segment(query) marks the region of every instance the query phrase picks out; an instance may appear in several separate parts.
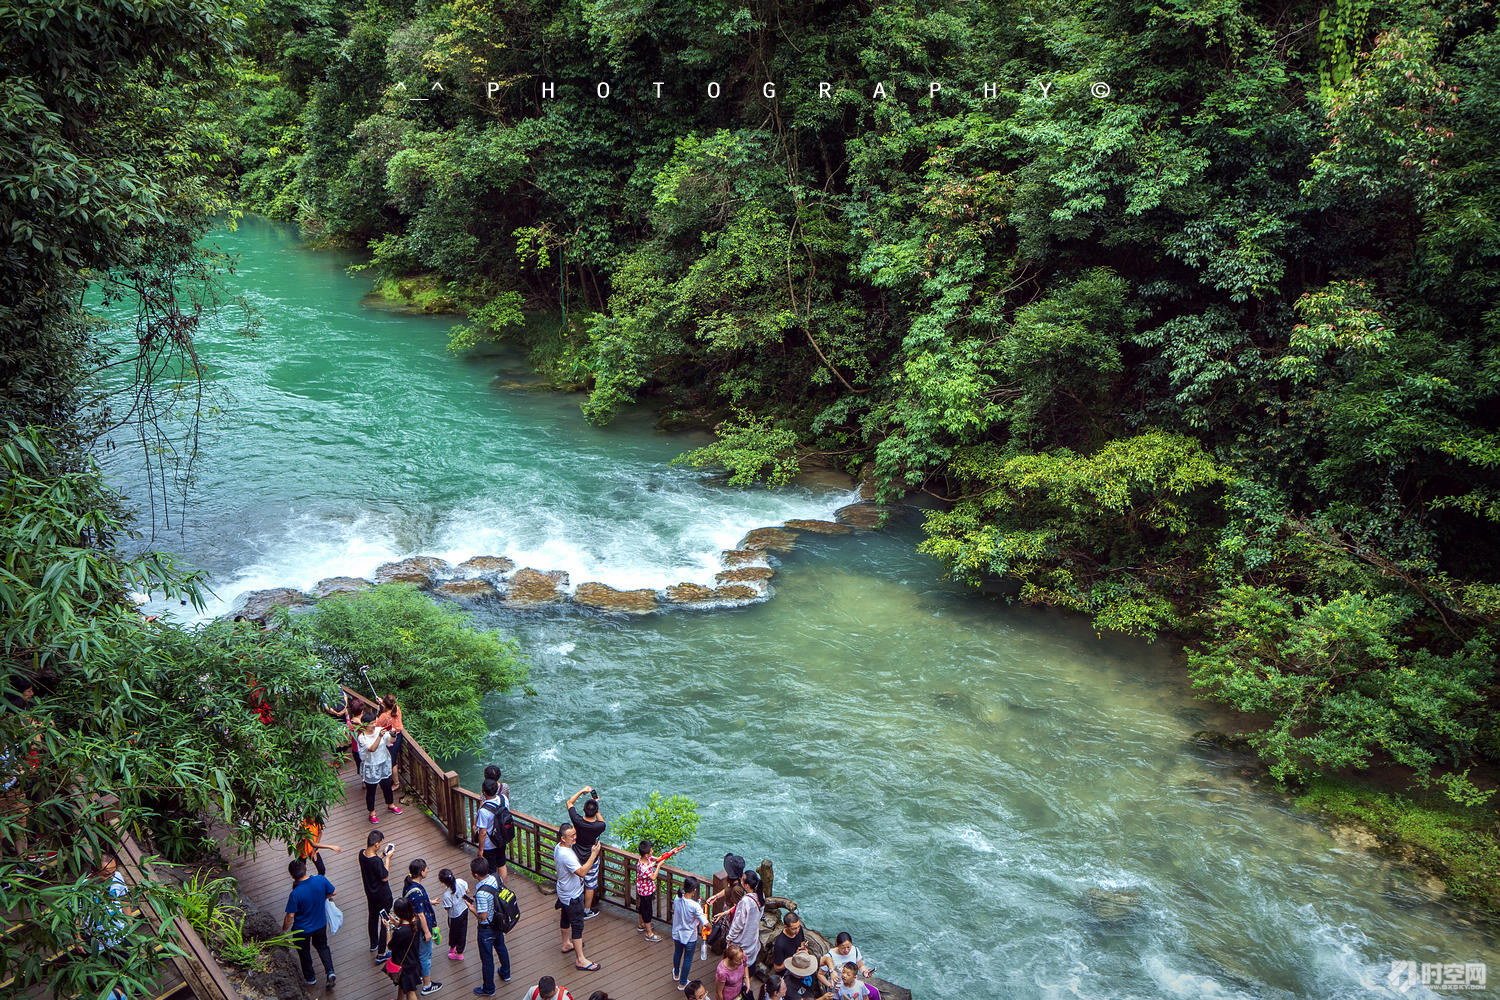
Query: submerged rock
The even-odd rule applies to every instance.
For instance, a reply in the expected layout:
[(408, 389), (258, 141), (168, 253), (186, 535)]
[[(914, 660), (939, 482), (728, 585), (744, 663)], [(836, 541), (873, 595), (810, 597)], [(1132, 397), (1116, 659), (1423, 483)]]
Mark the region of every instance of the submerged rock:
[(1138, 913), (1141, 905), (1140, 893), (1131, 891), (1106, 889), (1095, 886), (1086, 890), (1084, 904), (1094, 916), (1102, 921), (1115, 922), (1129, 919)]
[(738, 549), (781, 551), (790, 551), (795, 545), (796, 533), (782, 528), (772, 527), (763, 527), (751, 530), (739, 543)]
[(338, 593), (354, 592), (370, 588), (374, 585), (370, 580), (346, 576), (329, 577), (318, 581), (314, 588), (314, 593), (319, 599)]
[(237, 599), (232, 614), (254, 621), (264, 622), (274, 607), (289, 607), (309, 606), (315, 603), (313, 596), (292, 588), (282, 587), (246, 592)]
[(517, 571), (511, 581), (505, 597), (505, 603), (512, 606), (529, 606), (554, 602), (565, 599), (560, 589), (568, 583), (568, 574), (561, 571), (552, 571), (544, 572), (528, 567)]
[(469, 601), (497, 597), (498, 592), (494, 585), (483, 579), (471, 578), (445, 581), (433, 589), (435, 593), (453, 599)]
[(656, 610), (657, 605), (657, 595), (652, 589), (642, 589), (621, 591), (598, 582), (586, 582), (576, 587), (573, 597), (574, 603), (602, 609), (640, 613)]
[(503, 556), (485, 555), (479, 555), (468, 559), (458, 565), (457, 570), (461, 573), (469, 575), (484, 573), (505, 573), (515, 569), (514, 561)]
[(767, 556), (764, 551), (755, 549), (731, 549), (721, 552), (721, 561), (727, 567), (751, 564), (763, 565)]
[(847, 525), (833, 521), (813, 519), (794, 519), (784, 522), (784, 527), (821, 534), (848, 534), (852, 529)]
[(848, 505), (838, 509), (834, 516), (840, 523), (851, 527), (865, 529), (874, 529), (880, 527), (885, 519), (885, 513), (879, 505), (867, 502), (861, 502)]
[(425, 587), (430, 586), (437, 574), (451, 570), (451, 565), (439, 557), (420, 555), (380, 565), (375, 571), (375, 580), (380, 583), (410, 583)]
[(772, 568), (765, 566), (745, 566), (737, 568), (726, 570), (715, 575), (716, 584), (743, 583), (754, 581), (768, 581), (774, 576), (775, 572)]

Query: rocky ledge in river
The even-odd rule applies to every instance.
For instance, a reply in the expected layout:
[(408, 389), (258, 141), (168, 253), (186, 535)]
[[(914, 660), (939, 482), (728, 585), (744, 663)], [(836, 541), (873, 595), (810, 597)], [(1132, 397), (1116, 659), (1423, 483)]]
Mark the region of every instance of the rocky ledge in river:
[(561, 571), (542, 571), (527, 567), (517, 571), (510, 581), (504, 600), (507, 605), (515, 607), (528, 607), (562, 601), (565, 596), (561, 590), (568, 584), (568, 574)]
[(435, 556), (419, 555), (380, 565), (375, 572), (375, 578), (378, 583), (392, 583), (396, 582), (411, 583), (424, 587), (431, 586), (436, 578), (441, 574), (451, 570), (451, 565), (446, 561)]
[(651, 589), (620, 590), (596, 581), (581, 583), (570, 596), (568, 573), (525, 567), (517, 569), (515, 561), (503, 555), (476, 555), (454, 566), (434, 555), (417, 555), (382, 564), (375, 571), (373, 580), (348, 576), (327, 577), (316, 584), (314, 596), (288, 587), (246, 593), (237, 600), (234, 613), (262, 622), (275, 606), (299, 607), (312, 605), (318, 599), (366, 589), (378, 583), (409, 583), (440, 597), (465, 603), (497, 600), (512, 608), (542, 607), (567, 602), (594, 609), (640, 614), (655, 612), (666, 606), (724, 607), (767, 600), (777, 561), (773, 554), (792, 551), (800, 533), (835, 535), (881, 525), (884, 509), (871, 502), (858, 502), (839, 509), (833, 519), (791, 519), (781, 525), (750, 530), (735, 548), (721, 552), (722, 571), (716, 574), (712, 585), (684, 581), (659, 591)]
[(620, 611), (634, 613), (646, 613), (656, 610), (658, 601), (656, 591), (649, 589), (640, 589), (621, 591), (599, 582), (589, 582), (578, 585), (573, 594), (574, 603), (605, 610)]

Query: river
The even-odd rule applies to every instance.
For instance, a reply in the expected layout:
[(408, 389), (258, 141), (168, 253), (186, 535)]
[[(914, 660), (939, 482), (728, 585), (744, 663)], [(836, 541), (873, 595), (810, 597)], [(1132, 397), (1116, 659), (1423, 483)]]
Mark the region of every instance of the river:
[[(518, 809), (558, 821), (564, 797), (587, 783), (600, 787), (606, 817), (640, 803), (653, 788), (696, 798), (704, 820), (684, 866), (712, 872), (726, 850), (776, 863), (778, 893), (798, 899), (811, 925), (827, 933), (848, 929), (881, 972), (922, 998), (1262, 998), (1427, 997), (1456, 995), (1388, 984), (1392, 961), (1500, 963), (1494, 932), (1472, 926), (1374, 855), (1345, 847), (1227, 761), (1194, 748), (1192, 733), (1223, 721), (1192, 697), (1168, 647), (1094, 635), (1078, 618), (995, 604), (943, 581), (937, 564), (915, 553), (920, 521), (908, 512), (884, 532), (808, 538), (783, 559), (772, 600), (746, 608), (623, 618), (565, 609), (519, 612), (487, 607), (477, 618), (518, 637), (531, 659), (534, 696), (490, 696), (487, 746), (454, 765), (472, 788), (484, 762), (502, 763)], [(827, 515), (850, 498), (839, 490), (731, 491), (703, 473), (666, 464), (702, 437), (658, 434), (643, 411), (598, 430), (580, 418), (577, 397), (534, 391), (522, 359), (502, 351), (459, 359), (444, 351), (449, 321), (362, 308), (369, 281), (346, 273), (349, 256), (299, 249), (294, 231), (253, 219), (212, 239), (240, 260), (227, 288), (239, 302), (208, 318), (199, 348), (219, 414), (206, 421), (191, 504), (151, 543), (210, 575), (218, 614), (243, 590), (369, 572), (396, 556), (494, 554), (627, 588), (711, 578), (719, 553), (754, 526)], [(139, 450), (118, 448), (106, 460), (112, 482), (142, 497)], [(1100, 892), (1138, 901), (1127, 913), (1100, 912)]]

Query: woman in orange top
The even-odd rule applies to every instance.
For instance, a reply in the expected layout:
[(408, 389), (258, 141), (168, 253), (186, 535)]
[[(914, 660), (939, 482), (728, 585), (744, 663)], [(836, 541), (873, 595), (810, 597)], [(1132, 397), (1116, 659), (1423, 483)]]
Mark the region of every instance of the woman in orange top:
[(401, 748), (404, 744), (404, 732), (401, 709), (394, 695), (387, 694), (381, 698), (380, 705), (382, 710), (376, 720), (376, 726), (394, 734), (394, 740), (390, 748), (392, 764), (392, 787), (397, 788), (398, 768)]
[(319, 851), (326, 849), (336, 852), (341, 852), (341, 846), (321, 842), (324, 825), (320, 817), (309, 816), (303, 819), (301, 835), (296, 856), (305, 861), (311, 860), (319, 875), (326, 875), (326, 867)]

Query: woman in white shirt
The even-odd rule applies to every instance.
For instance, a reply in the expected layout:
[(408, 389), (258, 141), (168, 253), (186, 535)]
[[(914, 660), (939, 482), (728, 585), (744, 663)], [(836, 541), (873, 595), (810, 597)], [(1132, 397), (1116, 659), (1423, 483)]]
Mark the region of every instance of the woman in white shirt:
[(847, 964), (853, 964), (859, 977), (863, 978), (873, 974), (874, 970), (866, 965), (859, 949), (854, 945), (851, 935), (846, 931), (841, 931), (837, 934), (835, 943), (821, 961), (830, 974), (830, 981), (837, 987), (841, 981), (842, 967)]
[(375, 725), (376, 713), (368, 709), (363, 716), (363, 725), (358, 739), (361, 761), (361, 778), (364, 784), (367, 809), (371, 824), (379, 823), (375, 810), (375, 790), (378, 785), (382, 791), (389, 812), (399, 814), (403, 811), (394, 802), (392, 779), (392, 760), (390, 747), (394, 740), (394, 734)]
[(447, 910), (450, 947), (448, 958), (453, 961), (464, 961), (464, 949), (466, 944), (468, 920), (468, 905), (465, 898), (469, 890), (468, 882), (455, 874), (451, 869), (445, 868), (439, 871), (438, 879), (444, 890), (441, 897), (441, 905)]
[(742, 877), (742, 884), (746, 890), (745, 894), (736, 905), (728, 934), (728, 941), (739, 945), (744, 949), (747, 968), (753, 969), (761, 948), (760, 927), (765, 905), (759, 875), (753, 871), (746, 871)]

